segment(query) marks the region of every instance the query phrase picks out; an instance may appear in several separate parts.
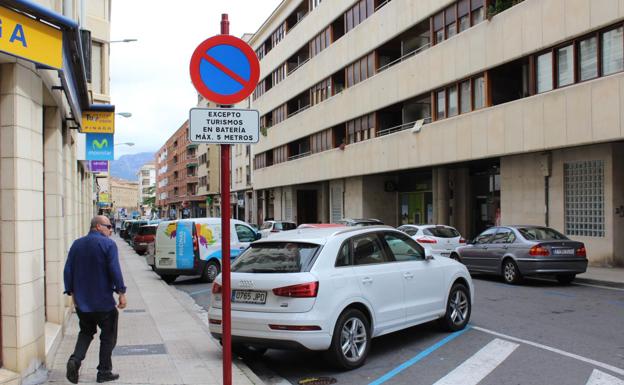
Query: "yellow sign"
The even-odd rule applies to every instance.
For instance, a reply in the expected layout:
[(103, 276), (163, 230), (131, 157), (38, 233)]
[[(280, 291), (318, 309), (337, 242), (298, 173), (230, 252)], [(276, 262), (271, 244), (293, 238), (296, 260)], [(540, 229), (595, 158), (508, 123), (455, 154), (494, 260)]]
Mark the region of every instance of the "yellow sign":
[(114, 118), (115, 114), (111, 111), (84, 111), (82, 115), (82, 133), (103, 133), (114, 134)]
[(0, 51), (54, 68), (61, 69), (63, 64), (62, 53), (62, 31), (43, 23), (3, 7), (0, 7)]
[(109, 193), (99, 193), (99, 198), (98, 200), (99, 202), (110, 203), (110, 197)]

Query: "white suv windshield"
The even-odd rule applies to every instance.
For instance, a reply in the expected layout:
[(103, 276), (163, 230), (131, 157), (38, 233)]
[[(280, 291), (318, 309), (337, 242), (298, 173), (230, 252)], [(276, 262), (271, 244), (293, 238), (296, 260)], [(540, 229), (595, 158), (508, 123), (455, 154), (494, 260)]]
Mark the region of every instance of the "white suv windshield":
[(308, 271), (315, 255), (321, 246), (315, 244), (292, 242), (264, 242), (253, 244), (240, 256), (236, 259), (231, 268), (232, 272), (251, 273), (293, 273), (297, 272)]

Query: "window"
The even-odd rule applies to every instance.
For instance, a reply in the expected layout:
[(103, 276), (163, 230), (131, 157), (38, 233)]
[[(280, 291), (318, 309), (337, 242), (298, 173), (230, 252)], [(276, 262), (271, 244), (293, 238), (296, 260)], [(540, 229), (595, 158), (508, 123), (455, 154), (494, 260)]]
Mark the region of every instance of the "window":
[(583, 161), (564, 163), (564, 197), (565, 219), (565, 233), (569, 235), (601, 237), (605, 236), (604, 223), (604, 161), (600, 160), (593, 161)]
[(513, 232), (509, 229), (505, 228), (501, 228), (494, 236), (490, 241), (489, 243), (497, 244), (508, 243), (512, 243), (515, 238), (515, 236), (513, 236)]
[(272, 111), (272, 124), (274, 125), (279, 123), (283, 121), (287, 118), (287, 105), (285, 104), (281, 106)]
[(537, 61), (537, 93), (540, 93), (552, 90), (553, 88), (552, 63), (552, 54), (549, 52), (538, 56)]
[(295, 273), (308, 271), (320, 246), (316, 244), (288, 242), (264, 242), (262, 243), (254, 243), (237, 258), (232, 264), (231, 271), (245, 273), (243, 272), (284, 273)]
[(446, 118), (446, 109), (445, 96), (445, 92), (446, 91), (442, 90), (437, 92), (436, 103), (436, 119), (442, 119)]
[(372, 52), (346, 67), (346, 78), (347, 82), (346, 86), (349, 87), (354, 85), (374, 75), (375, 71), (376, 70), (374, 66), (375, 60), (375, 54), (376, 53)]
[(552, 229), (543, 227), (528, 227), (524, 228), (518, 228), (518, 230), (524, 239), (532, 241), (537, 240), (539, 241), (544, 240), (568, 240), (567, 237)]
[(603, 75), (609, 75), (624, 70), (624, 39), (623, 37), (624, 27), (620, 26), (619, 28), (613, 29), (602, 34), (601, 54), (602, 58), (602, 65), (601, 70)]
[(473, 26), (481, 22), (485, 19), (485, 12), (484, 1), (482, 0), (471, 0), (471, 12), (472, 24)]
[(336, 259), (335, 267), (351, 266), (351, 257), (350, 252), (349, 241), (346, 241), (346, 243), (345, 241), (340, 249)]
[(587, 39), (586, 39), (579, 42), (579, 79), (582, 81), (594, 78), (598, 76), (597, 55), (597, 37), (592, 37)]
[(452, 86), (448, 88), (448, 115), (449, 117), (456, 116), (458, 113), (458, 101), (457, 86)]
[(461, 83), (460, 86), (460, 113), (465, 113), (471, 111), (471, 83), (469, 80)]
[(458, 9), (459, 32), (462, 32), (470, 28), (470, 19), (469, 10), (470, 6), (469, 4), (469, 0), (462, 0), (457, 3)]
[(285, 37), (286, 27), (285, 23), (282, 23), (273, 33), (271, 37), (271, 42), (273, 47), (274, 47)]
[(281, 163), (287, 161), (288, 157), (288, 146), (284, 145), (277, 148), (273, 149), (273, 162), (274, 164)]
[(353, 240), (353, 256), (355, 265), (377, 264), (379, 263), (390, 262), (382, 249), (380, 242), (375, 233), (371, 233)]
[(411, 261), (424, 260), (424, 249), (412, 239), (404, 235), (396, 233), (384, 233), (384, 238), (396, 261)]
[(456, 229), (449, 227), (442, 226), (433, 227), (427, 228), (423, 230), (423, 234), (426, 235), (433, 236), (439, 238), (453, 238), (460, 237), (460, 235)]
[(473, 92), (474, 110), (479, 109), (485, 107), (485, 78), (482, 76), (474, 79), (473, 82)]
[(244, 225), (238, 224), (236, 224), (235, 227), (239, 242), (252, 242), (256, 240), (256, 234), (253, 230), (248, 227)]
[(375, 123), (375, 114), (369, 114), (350, 121), (346, 122), (347, 134), (347, 143), (351, 144), (365, 140), (374, 137)]
[(573, 65), (574, 62), (573, 57), (574, 53), (572, 44), (568, 46), (564, 47), (557, 50), (557, 86), (560, 87), (568, 85), (574, 83), (574, 70)]
[(314, 9), (319, 6), (322, 0), (309, 0), (309, 9), (310, 11)]
[(331, 44), (331, 26), (329, 26), (309, 42), (309, 56), (311, 57), (315, 56)]
[(444, 27), (444, 14), (445, 13), (441, 12), (440, 13), (434, 16), (433, 24), (434, 26), (435, 44), (439, 43), (443, 41), (444, 41), (445, 34)]
[(452, 5), (445, 10), (446, 33), (446, 39), (453, 37), (452, 36), (456, 35), (457, 31), (456, 18), (456, 11), (455, 4)]
[(93, 92), (97, 94), (102, 94), (102, 44), (97, 42), (92, 42), (91, 63), (92, 67), (91, 72), (91, 83)]
[(351, 8), (344, 14), (345, 32), (348, 32), (364, 21), (367, 18), (374, 12), (374, 5), (372, 1), (368, 0), (360, 0)]
[(475, 244), (482, 244), (489, 243), (489, 241), (496, 232), (498, 228), (491, 228), (486, 230), (476, 237), (474, 241)]
[(328, 129), (312, 135), (311, 138), (311, 152), (316, 153), (328, 150), (333, 148), (332, 139), (332, 129)]

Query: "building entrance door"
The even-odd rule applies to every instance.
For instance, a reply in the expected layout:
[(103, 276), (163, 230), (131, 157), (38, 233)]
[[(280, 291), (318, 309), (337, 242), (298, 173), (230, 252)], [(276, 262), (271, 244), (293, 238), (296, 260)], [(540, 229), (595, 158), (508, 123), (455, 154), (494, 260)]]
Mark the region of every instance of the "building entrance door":
[(500, 225), (500, 167), (496, 164), (473, 171), (471, 179), (473, 205), (472, 216), (472, 232), (469, 236), (472, 238), (479, 234), (486, 229), (496, 225)]
[(297, 190), (297, 220), (298, 224), (309, 223), (318, 223), (318, 205), (317, 190)]
[(400, 224), (429, 224), (433, 223), (433, 213), (432, 192), (429, 191), (425, 192), (416, 192), (400, 193)]

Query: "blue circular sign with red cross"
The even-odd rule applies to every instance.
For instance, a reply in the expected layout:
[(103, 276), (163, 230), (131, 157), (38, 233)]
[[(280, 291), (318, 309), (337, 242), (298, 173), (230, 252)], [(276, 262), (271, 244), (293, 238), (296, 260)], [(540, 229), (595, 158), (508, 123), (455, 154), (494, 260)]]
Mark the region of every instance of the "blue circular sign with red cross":
[(208, 100), (218, 104), (234, 104), (247, 98), (254, 90), (258, 82), (260, 71), (259, 62), (255, 53), (251, 47), (242, 40), (230, 35), (217, 35), (202, 42), (195, 50), (191, 58), (190, 67), (190, 73), (193, 84), (199, 93)]

